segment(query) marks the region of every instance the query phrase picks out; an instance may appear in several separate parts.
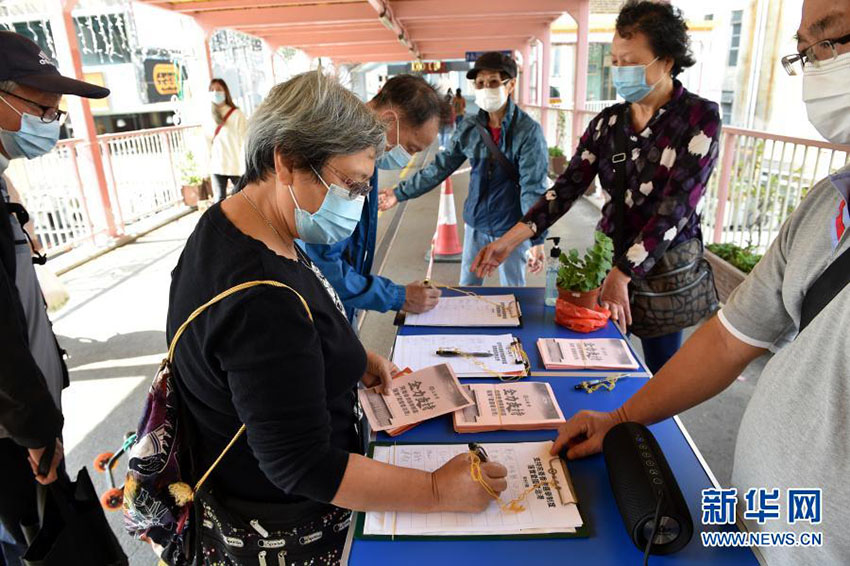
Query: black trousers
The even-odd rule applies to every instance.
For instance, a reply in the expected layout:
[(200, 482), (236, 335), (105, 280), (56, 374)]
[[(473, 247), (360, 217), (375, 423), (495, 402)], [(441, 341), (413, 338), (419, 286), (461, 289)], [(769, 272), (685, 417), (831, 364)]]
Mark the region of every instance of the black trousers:
[(26, 541), (20, 524), (33, 525), (38, 524), (37, 485), (27, 459), (28, 451), (10, 439), (4, 437), (0, 442), (0, 520), (8, 533), (13, 537), (18, 544), (26, 548)]
[(216, 202), (224, 200), (227, 195), (227, 185), (229, 180), (235, 187), (240, 179), (240, 176), (233, 176), (213, 174), (212, 177), (212, 182), (216, 200)]

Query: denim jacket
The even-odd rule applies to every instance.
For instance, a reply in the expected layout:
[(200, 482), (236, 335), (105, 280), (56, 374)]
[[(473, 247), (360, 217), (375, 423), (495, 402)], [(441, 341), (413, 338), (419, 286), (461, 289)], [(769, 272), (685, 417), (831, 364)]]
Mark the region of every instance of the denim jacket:
[[(488, 114), (482, 110), (475, 116), (467, 116), (459, 125), (447, 149), (437, 155), (433, 163), (412, 177), (399, 183), (394, 192), (399, 201), (415, 198), (437, 187), (468, 159), (471, 165), (469, 192), (464, 205), (463, 216), (465, 223), (477, 230), (495, 236), (500, 236), (516, 224), (544, 193), (547, 188), (548, 156), (547, 144), (540, 125), (509, 98), (506, 115), (503, 120), (499, 148), (514, 165), (519, 175), (519, 188), (511, 179), (499, 162), (491, 156), (476, 126), (476, 120), (487, 127)], [(536, 245), (543, 242), (546, 233), (539, 233), (531, 242)]]

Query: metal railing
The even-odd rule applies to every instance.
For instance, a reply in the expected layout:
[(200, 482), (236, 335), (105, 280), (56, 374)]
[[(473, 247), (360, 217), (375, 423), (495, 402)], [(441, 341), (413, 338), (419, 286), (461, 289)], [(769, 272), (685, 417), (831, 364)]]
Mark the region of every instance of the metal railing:
[(79, 164), (80, 148), (83, 142), (75, 139), (61, 141), (51, 153), (31, 161), (22, 159), (12, 160), (7, 172), (24, 199), (34, 226), (43, 246), (48, 251), (65, 250), (95, 236), (94, 226), (88, 207), (88, 200), (84, 192), (84, 184)]
[[(722, 127), (720, 155), (713, 174), (709, 181), (701, 213), (706, 239), (716, 243), (731, 243), (763, 253), (777, 235), (782, 224), (816, 183), (850, 162), (850, 146), (738, 128)], [(579, 111), (579, 123), (575, 125), (575, 110), (525, 105), (524, 109), (538, 121), (547, 120), (547, 144), (560, 146), (569, 157), (574, 152), (578, 139), (596, 113), (589, 110)]]
[(850, 147), (813, 140), (777, 135), (765, 132), (729, 127), (724, 127), (721, 136), (721, 150), (716, 170), (707, 187), (703, 224), (714, 243), (731, 243), (763, 252), (777, 235), (783, 223), (816, 183), (850, 162)]
[[(201, 176), (206, 177), (207, 143), (200, 126), (179, 126), (115, 134), (100, 135), (97, 139), (105, 171), (113, 216), (120, 232), (124, 232), (135, 223), (182, 202), (181, 169), (190, 153)], [(13, 160), (7, 172), (21, 194), (34, 223), (35, 232), (48, 253), (65, 251), (82, 243), (107, 238), (106, 213), (99, 190), (89, 144), (82, 139), (62, 140), (51, 153), (33, 160)]]
[(199, 126), (180, 126), (139, 131), (125, 134), (110, 134), (99, 136), (98, 140), (105, 161), (111, 194), (115, 195), (116, 211), (120, 224), (129, 224), (179, 203), (182, 199), (181, 168), (190, 152), (195, 159), (205, 154), (203, 134)]

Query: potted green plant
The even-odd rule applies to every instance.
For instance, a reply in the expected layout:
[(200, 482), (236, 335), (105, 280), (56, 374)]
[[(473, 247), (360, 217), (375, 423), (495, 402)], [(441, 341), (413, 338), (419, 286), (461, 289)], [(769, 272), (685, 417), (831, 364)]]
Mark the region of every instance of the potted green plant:
[(191, 207), (196, 207), (204, 195), (203, 187), (204, 179), (200, 173), (198, 165), (191, 151), (187, 151), (183, 156), (180, 165), (181, 182), (182, 184), (181, 190), (184, 204)]
[(557, 146), (548, 147), (549, 157), (549, 171), (555, 176), (559, 176), (565, 171), (567, 164), (567, 158), (561, 148)]
[(705, 256), (711, 265), (713, 270), (719, 300), (725, 304), (732, 292), (746, 277), (762, 257), (752, 246), (743, 247), (729, 243), (722, 244), (710, 244), (706, 246)]
[(580, 252), (574, 248), (560, 255), (560, 267), (558, 273), (559, 298), (566, 301), (585, 308), (593, 308), (597, 305), (600, 289), (605, 278), (612, 267), (613, 255), (613, 241), (603, 233), (597, 231), (594, 236), (594, 244), (586, 250), (584, 255), (580, 257)]

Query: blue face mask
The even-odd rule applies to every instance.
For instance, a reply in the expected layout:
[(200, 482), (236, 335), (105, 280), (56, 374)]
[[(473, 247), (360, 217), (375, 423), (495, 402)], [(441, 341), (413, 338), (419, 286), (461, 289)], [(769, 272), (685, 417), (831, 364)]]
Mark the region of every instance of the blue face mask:
[(21, 116), (21, 127), (19, 131), (0, 130), (0, 143), (11, 159), (24, 157), (31, 159), (47, 154), (55, 147), (58, 141), (60, 132), (60, 124), (58, 120), (47, 124), (38, 117), (27, 113), (22, 113), (15, 108), (2, 97), (0, 97), (2, 101)]
[(611, 68), (611, 73), (612, 81), (619, 96), (629, 102), (637, 102), (643, 99), (653, 90), (660, 80), (652, 85), (647, 85), (645, 70), (659, 59), (655, 58), (649, 65), (620, 66), (615, 66)]
[(377, 168), (385, 170), (402, 169), (407, 166), (412, 158), (410, 154), (399, 144), (383, 154), (376, 162)]
[(396, 145), (391, 149), (383, 154), (376, 162), (376, 166), (380, 169), (387, 170), (402, 169), (408, 165), (412, 157), (400, 143), (400, 121), (396, 113), (392, 111), (395, 116), (397, 128)]
[(322, 183), (327, 187), (328, 191), (322, 204), (316, 212), (310, 213), (299, 207), (291, 184), (289, 189), (295, 204), (295, 220), (296, 230), (300, 239), (306, 243), (330, 245), (343, 240), (351, 235), (360, 219), (365, 199), (364, 195), (351, 199), (349, 191), (335, 184), (329, 185), (319, 176)]

